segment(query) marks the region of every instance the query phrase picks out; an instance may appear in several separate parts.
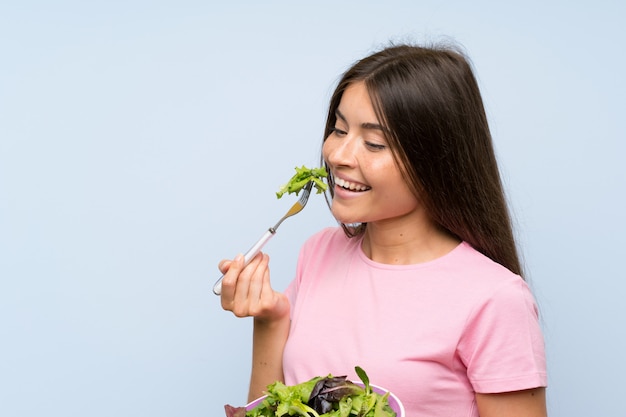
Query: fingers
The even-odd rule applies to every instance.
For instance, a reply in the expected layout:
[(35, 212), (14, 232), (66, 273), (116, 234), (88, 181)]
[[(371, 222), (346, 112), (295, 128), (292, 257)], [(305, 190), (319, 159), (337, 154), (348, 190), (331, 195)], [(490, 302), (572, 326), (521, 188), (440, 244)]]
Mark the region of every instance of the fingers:
[(238, 278), (244, 268), (244, 258), (240, 253), (231, 261), (225, 260), (220, 262), (218, 266), (224, 275), (222, 282), (221, 299), (222, 307), (227, 310), (230, 310), (229, 306), (234, 298), (235, 288)]
[(260, 253), (246, 266), (244, 266), (243, 256), (239, 255), (232, 261), (222, 261), (219, 265), (220, 270), (224, 271), (224, 278), (222, 282), (221, 302), (222, 306), (225, 310), (231, 311), (238, 317), (254, 316), (256, 317), (265, 313), (267, 309), (271, 310), (271, 305), (274, 298), (274, 292), (271, 287), (270, 283), (269, 262), (269, 256), (265, 254)]
[(250, 278), (251, 278), (247, 283), (247, 294), (243, 293), (245, 291), (242, 287), (242, 291), (238, 291), (235, 296), (235, 301), (242, 301), (245, 297), (249, 302), (249, 306), (251, 310), (257, 310), (262, 298), (263, 291), (272, 290), (269, 284), (269, 256), (264, 254), (259, 257), (254, 273)]
[[(274, 296), (275, 292), (272, 287), (270, 282), (269, 263), (268, 266), (263, 276), (263, 279), (261, 284), (260, 293), (260, 299), (269, 299), (269, 298)], [(269, 262), (269, 257), (268, 260)]]

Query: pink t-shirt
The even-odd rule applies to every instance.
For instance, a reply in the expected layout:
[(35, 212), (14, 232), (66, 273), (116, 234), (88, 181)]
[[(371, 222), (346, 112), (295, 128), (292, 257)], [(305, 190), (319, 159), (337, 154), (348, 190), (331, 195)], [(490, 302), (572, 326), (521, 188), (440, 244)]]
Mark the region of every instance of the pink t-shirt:
[(384, 387), (395, 393), (403, 403), (408, 417), (463, 417), (478, 416), (474, 394), (504, 392), (546, 386), (546, 370), (543, 338), (538, 321), (537, 307), (525, 281), (464, 243), (439, 259), (417, 265), (391, 265), (376, 263), (365, 256), (361, 249), (361, 238), (348, 239), (341, 228), (328, 228), (313, 236), (301, 249), (296, 277), (285, 291), (291, 302), (291, 327), (283, 358), (286, 384), (292, 385), (314, 377), (332, 374), (358, 380), (353, 368), (358, 365), (366, 371), (372, 384)]

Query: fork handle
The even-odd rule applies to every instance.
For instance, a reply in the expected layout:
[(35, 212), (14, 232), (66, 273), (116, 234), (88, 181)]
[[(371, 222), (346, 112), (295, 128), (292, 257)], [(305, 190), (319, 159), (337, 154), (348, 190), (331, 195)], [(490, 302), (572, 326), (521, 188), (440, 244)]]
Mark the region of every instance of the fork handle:
[[(258, 241), (245, 253), (244, 258), (244, 266), (248, 265), (251, 260), (260, 252), (263, 247), (270, 239), (275, 233), (276, 231), (273, 227), (268, 229)], [(213, 287), (213, 291), (215, 295), (221, 295), (222, 283), (224, 276), (223, 274), (216, 282)]]

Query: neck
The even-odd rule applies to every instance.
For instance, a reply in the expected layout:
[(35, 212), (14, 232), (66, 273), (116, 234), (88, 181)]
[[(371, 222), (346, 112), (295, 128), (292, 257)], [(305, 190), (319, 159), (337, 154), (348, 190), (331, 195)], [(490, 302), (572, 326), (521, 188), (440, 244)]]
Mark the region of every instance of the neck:
[(427, 262), (443, 256), (452, 250), (460, 243), (458, 239), (432, 222), (414, 222), (409, 224), (401, 222), (377, 222), (368, 223), (363, 240), (362, 247), (365, 254), (374, 261), (385, 264), (407, 265)]

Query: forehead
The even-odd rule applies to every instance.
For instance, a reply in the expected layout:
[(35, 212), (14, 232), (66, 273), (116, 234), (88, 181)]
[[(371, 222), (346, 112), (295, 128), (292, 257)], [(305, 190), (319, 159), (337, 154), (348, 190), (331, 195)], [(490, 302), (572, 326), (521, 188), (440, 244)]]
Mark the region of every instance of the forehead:
[(340, 101), (336, 110), (336, 115), (340, 118), (348, 120), (353, 119), (360, 122), (379, 122), (368, 90), (364, 82), (360, 81), (351, 84), (347, 86), (343, 93)]

